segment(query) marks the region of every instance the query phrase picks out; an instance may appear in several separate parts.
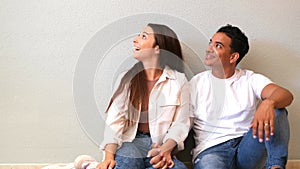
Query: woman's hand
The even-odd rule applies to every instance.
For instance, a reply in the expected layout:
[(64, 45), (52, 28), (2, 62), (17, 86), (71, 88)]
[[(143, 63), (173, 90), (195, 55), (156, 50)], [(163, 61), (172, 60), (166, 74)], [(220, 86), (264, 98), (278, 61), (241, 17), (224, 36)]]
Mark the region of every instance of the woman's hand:
[(105, 159), (104, 161), (99, 163), (96, 168), (97, 169), (113, 169), (116, 163), (117, 162), (113, 159)]
[(174, 167), (174, 163), (171, 157), (171, 153), (167, 152), (163, 152), (165, 153), (161, 153), (151, 158), (150, 163), (151, 164), (153, 164), (153, 168), (165, 169)]
[(116, 144), (107, 144), (105, 148), (105, 157), (104, 161), (100, 162), (97, 166), (96, 169), (113, 169), (115, 167), (116, 163), (114, 156), (115, 152), (116, 152), (117, 146)]
[(161, 146), (154, 144), (153, 143), (152, 148), (148, 153), (148, 157), (151, 157), (150, 164), (153, 164), (153, 168), (165, 169), (174, 167), (174, 163), (172, 159), (171, 154), (173, 149), (176, 144), (177, 143), (172, 140), (169, 140)]

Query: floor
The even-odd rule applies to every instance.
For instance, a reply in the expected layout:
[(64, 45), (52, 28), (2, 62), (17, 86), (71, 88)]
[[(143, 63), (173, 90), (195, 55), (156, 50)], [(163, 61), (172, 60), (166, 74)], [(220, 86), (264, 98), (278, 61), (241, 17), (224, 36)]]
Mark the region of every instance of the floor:
[[(0, 164), (0, 169), (42, 169), (44, 166), (44, 169), (70, 169), (70, 167), (63, 167), (67, 165), (62, 164), (53, 164), (52, 167), (46, 168), (47, 164)], [(300, 169), (300, 160), (289, 160), (287, 165), (286, 168), (287, 169)]]
[[(286, 169), (300, 169), (300, 160), (289, 160), (287, 164)], [(187, 163), (188, 168), (191, 169), (192, 169), (192, 166), (188, 164)]]

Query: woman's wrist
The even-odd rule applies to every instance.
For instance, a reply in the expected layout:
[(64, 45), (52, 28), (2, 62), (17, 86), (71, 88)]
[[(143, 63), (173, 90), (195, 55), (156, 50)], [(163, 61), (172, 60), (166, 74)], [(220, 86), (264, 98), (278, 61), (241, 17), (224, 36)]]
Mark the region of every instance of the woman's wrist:
[(109, 160), (114, 159), (114, 155), (115, 157), (114, 153), (112, 153), (108, 151), (106, 151), (105, 154), (105, 160)]
[(114, 159), (115, 153), (117, 149), (117, 145), (115, 144), (107, 144), (105, 148), (105, 159)]
[(169, 139), (160, 147), (160, 151), (162, 152), (166, 152), (171, 153), (172, 152), (174, 148), (177, 144), (174, 140), (170, 139)]

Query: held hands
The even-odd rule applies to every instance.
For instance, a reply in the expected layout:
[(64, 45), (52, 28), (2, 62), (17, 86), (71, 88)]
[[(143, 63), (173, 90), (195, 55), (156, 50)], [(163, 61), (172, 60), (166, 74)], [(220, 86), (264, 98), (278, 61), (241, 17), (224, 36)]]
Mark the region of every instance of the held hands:
[[(153, 168), (165, 169), (174, 167), (174, 163), (171, 157), (171, 153), (173, 148), (169, 148), (165, 150), (163, 146), (159, 147), (159, 145), (155, 144), (153, 144), (152, 147), (153, 148), (149, 151), (147, 156), (150, 157), (151, 157), (150, 164), (153, 164)], [(167, 147), (169, 146), (164, 146)]]
[(274, 135), (274, 124), (275, 116), (274, 105), (274, 101), (267, 99), (263, 101), (262, 102), (256, 111), (254, 118), (250, 126), (248, 127), (252, 128), (253, 132), (253, 138), (259, 138), (259, 142), (263, 142), (265, 133), (266, 141), (268, 141), (270, 140), (270, 136)]

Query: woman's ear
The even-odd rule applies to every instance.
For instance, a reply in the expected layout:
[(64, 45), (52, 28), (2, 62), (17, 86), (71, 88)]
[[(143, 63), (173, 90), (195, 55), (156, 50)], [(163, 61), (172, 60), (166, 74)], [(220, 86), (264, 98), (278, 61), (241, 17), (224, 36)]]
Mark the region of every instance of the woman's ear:
[(237, 62), (237, 61), (239, 57), (239, 53), (237, 52), (235, 52), (231, 54), (230, 59), (230, 63), (234, 63)]
[(158, 45), (157, 44), (154, 48), (155, 55), (156, 54), (160, 54), (160, 49)]

